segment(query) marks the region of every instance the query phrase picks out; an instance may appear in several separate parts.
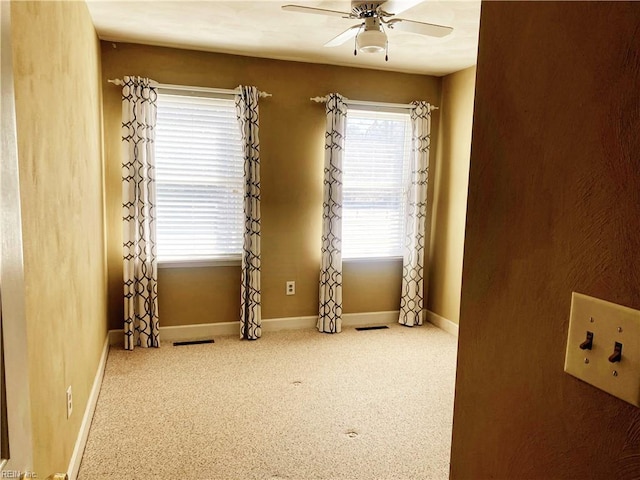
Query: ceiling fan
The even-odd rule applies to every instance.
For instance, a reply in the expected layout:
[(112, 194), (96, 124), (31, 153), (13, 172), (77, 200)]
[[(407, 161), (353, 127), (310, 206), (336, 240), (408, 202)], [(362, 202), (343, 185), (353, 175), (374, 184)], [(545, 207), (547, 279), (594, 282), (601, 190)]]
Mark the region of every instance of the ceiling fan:
[[(386, 30), (404, 31), (421, 35), (436, 37), (444, 37), (454, 30), (450, 27), (415, 21), (396, 17), (396, 15), (422, 2), (421, 0), (357, 1), (353, 0), (351, 4), (351, 11), (347, 12), (299, 5), (285, 5), (281, 7), (285, 11), (335, 16), (361, 21), (324, 44), (325, 47), (333, 47), (341, 45), (355, 37), (356, 48), (354, 50), (354, 56), (358, 51), (366, 53), (388, 52), (388, 40)], [(389, 60), (387, 54), (384, 60)]]

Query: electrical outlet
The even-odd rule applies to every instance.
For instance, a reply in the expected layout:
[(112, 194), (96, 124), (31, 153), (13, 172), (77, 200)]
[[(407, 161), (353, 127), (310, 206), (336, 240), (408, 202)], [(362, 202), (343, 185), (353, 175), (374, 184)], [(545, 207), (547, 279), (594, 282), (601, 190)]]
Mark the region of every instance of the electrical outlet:
[(295, 281), (287, 281), (286, 284), (286, 295), (295, 295)]
[(69, 386), (66, 391), (66, 396), (67, 414), (67, 418), (70, 418), (73, 408), (72, 388), (73, 387)]
[(588, 383), (636, 406), (640, 406), (640, 311), (574, 292), (572, 296), (570, 319), (564, 371)]

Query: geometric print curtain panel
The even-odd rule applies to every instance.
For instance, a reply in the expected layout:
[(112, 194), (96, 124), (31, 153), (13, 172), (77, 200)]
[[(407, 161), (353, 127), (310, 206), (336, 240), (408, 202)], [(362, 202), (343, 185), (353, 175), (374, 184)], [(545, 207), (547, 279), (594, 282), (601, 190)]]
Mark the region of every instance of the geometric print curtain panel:
[(123, 262), (124, 296), (124, 348), (132, 351), (135, 346), (148, 347), (160, 347), (157, 290), (156, 208), (154, 143), (157, 111), (157, 91), (147, 78), (125, 76), (122, 94), (122, 182), (123, 204)]
[(427, 189), (429, 170), (430, 133), (431, 121), (431, 106), (426, 102), (420, 101), (411, 103), (410, 113), (412, 134), (410, 158), (410, 176), (406, 200), (405, 246), (403, 256), (403, 271), (399, 323), (408, 326), (423, 325), (424, 287), (425, 230), (427, 206)]
[(343, 186), (342, 182), (343, 170), (343, 156), (346, 126), (347, 106), (344, 99), (341, 95), (335, 93), (328, 95), (326, 103), (326, 123), (324, 169), (322, 227), (321, 250), (321, 264), (319, 294), (319, 315), (317, 327), (320, 332), (329, 333), (337, 333), (341, 332), (342, 316), (342, 220)]
[(259, 91), (255, 86), (240, 86), (240, 92), (235, 96), (237, 118), (240, 127), (244, 161), (244, 229), (243, 248), (241, 266), (241, 294), (240, 339), (257, 340), (261, 335), (261, 280), (260, 276), (261, 262), (261, 227), (260, 194), (259, 115), (258, 103)]

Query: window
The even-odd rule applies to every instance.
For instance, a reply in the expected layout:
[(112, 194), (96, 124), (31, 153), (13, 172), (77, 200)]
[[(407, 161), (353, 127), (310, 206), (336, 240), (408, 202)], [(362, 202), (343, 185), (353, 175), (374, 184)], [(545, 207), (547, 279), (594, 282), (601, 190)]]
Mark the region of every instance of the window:
[(239, 258), (242, 250), (243, 232), (243, 162), (240, 133), (236, 117), (235, 102), (231, 99), (170, 93), (165, 93), (161, 90), (158, 97), (156, 144), (157, 245), (159, 262), (194, 261)]
[(408, 113), (357, 110), (350, 107), (347, 114), (345, 149), (343, 160), (343, 212), (342, 239), (343, 258), (397, 257), (403, 256), (406, 188), (408, 177), (411, 134), (410, 118)]

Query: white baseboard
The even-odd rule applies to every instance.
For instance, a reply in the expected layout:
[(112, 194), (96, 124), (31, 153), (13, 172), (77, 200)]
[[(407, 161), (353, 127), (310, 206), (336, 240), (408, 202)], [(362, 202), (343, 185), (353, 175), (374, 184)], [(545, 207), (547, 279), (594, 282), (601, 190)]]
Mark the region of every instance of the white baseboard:
[(427, 321), (431, 323), (441, 329), (457, 337), (458, 336), (459, 326), (455, 323), (429, 310), (425, 310), (426, 312)]
[[(160, 337), (162, 341), (180, 341), (210, 338), (216, 336), (232, 335), (239, 334), (240, 329), (239, 322), (222, 322), (218, 323), (197, 324), (189, 325), (160, 327)], [(113, 330), (109, 330), (109, 344), (113, 346), (122, 346), (124, 343), (124, 333), (122, 329), (117, 329)]]
[(67, 472), (70, 480), (76, 480), (87, 440), (96, 405), (100, 391), (110, 344), (110, 336), (106, 336), (103, 349), (94, 380), (87, 403), (78, 435), (76, 441)]
[(348, 327), (370, 326), (375, 325), (383, 325), (397, 323), (399, 319), (399, 311), (383, 311), (381, 312), (370, 312), (346, 314), (343, 315), (343, 321), (342, 325)]
[[(297, 329), (305, 329), (314, 328), (317, 323), (317, 316), (304, 316), (300, 317), (291, 317), (267, 319), (262, 319), (262, 332), (270, 332)], [(239, 332), (239, 323), (237, 323), (236, 331)]]
[(114, 329), (108, 331), (108, 341), (110, 346), (123, 345), (124, 343), (124, 333), (122, 329)]
[(174, 341), (181, 341), (207, 338), (215, 336), (239, 334), (239, 322), (223, 322), (216, 323), (174, 326), (160, 327), (160, 336), (161, 340)]
[[(206, 338), (227, 335), (239, 335), (239, 322), (221, 322), (215, 323), (160, 327), (160, 338), (164, 341), (181, 341)], [(395, 323), (398, 319), (399, 311), (385, 311), (381, 312), (372, 312), (343, 314), (343, 327), (351, 327), (369, 325), (378, 325)], [(316, 328), (318, 316), (303, 316), (301, 317), (293, 317), (266, 319), (262, 319), (262, 332), (268, 332), (296, 329)], [(109, 345), (123, 345), (123, 330), (109, 330)]]

